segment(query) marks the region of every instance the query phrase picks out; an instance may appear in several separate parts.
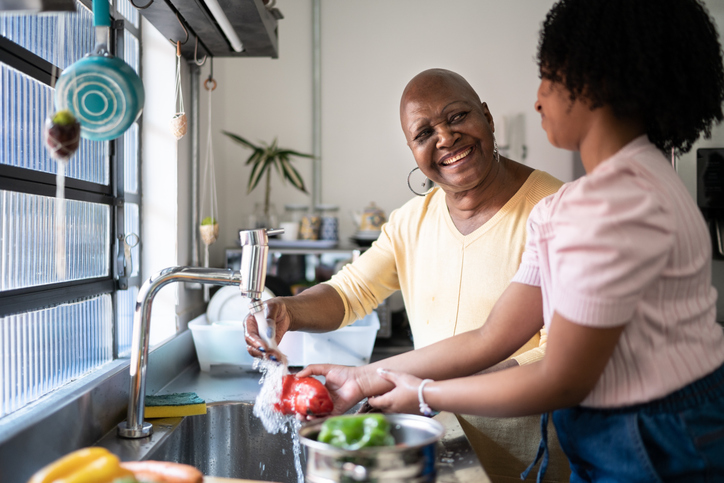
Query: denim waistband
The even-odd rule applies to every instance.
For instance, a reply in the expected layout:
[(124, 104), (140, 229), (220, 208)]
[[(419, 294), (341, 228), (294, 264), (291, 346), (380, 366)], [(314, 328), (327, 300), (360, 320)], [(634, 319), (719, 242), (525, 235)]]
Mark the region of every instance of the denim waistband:
[(579, 410), (584, 411), (588, 410), (611, 414), (618, 414), (632, 412), (642, 412), (650, 414), (677, 412), (696, 407), (707, 401), (720, 399), (724, 398), (724, 364), (711, 373), (668, 395), (648, 402), (628, 406), (613, 408), (596, 408), (579, 406)]

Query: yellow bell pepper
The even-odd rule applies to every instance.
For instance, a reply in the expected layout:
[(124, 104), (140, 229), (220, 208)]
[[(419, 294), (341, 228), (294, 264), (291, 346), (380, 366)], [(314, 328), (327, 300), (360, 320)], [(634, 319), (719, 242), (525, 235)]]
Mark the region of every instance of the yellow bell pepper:
[(31, 477), (28, 483), (110, 483), (117, 478), (126, 477), (134, 477), (132, 472), (121, 467), (119, 458), (111, 453), (107, 449), (99, 447), (89, 447), (72, 452), (41, 469)]

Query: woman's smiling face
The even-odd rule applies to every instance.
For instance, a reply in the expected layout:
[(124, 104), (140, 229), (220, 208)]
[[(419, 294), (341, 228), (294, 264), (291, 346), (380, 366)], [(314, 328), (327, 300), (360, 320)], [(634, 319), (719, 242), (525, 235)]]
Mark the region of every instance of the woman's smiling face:
[(477, 95), (466, 82), (451, 75), (423, 75), (414, 78), (406, 89), (401, 104), (401, 123), (407, 142), (419, 167), (424, 174), (447, 192), (456, 192), (469, 190), (481, 184), (491, 169), (491, 163), (495, 163), (493, 152), (493, 120), (486, 104), (481, 102)]

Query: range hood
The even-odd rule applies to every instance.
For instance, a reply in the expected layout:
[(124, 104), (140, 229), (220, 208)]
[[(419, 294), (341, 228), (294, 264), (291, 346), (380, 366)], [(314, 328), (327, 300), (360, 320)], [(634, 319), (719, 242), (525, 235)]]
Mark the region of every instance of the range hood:
[(139, 12), (167, 38), (173, 42), (186, 40), (186, 29), (189, 35), (186, 42), (181, 45), (181, 55), (188, 59), (193, 59), (198, 37), (198, 58), (202, 59), (207, 54), (216, 57), (278, 57), (277, 21), (283, 17), (280, 11), (273, 6), (276, 1), (252, 0), (215, 0), (228, 21), (226, 27), (230, 26), (241, 42), (243, 50), (239, 53), (232, 46), (233, 42), (225, 35), (223, 27), (214, 15), (205, 0), (134, 0), (134, 4), (139, 8)]
[(0, 12), (5, 13), (13, 13), (22, 14), (67, 11), (75, 11), (75, 0), (0, 0)]

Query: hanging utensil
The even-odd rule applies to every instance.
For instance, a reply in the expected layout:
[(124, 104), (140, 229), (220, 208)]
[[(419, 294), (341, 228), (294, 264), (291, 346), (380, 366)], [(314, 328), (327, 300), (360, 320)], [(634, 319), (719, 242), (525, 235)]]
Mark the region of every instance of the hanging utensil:
[(184, 107), (183, 98), (183, 92), (181, 82), (181, 49), (180, 51), (181, 42), (177, 40), (176, 44), (177, 48), (176, 55), (175, 92), (175, 105), (177, 110), (171, 121), (171, 131), (178, 141), (187, 133), (187, 118)]
[[(199, 228), (202, 240), (205, 246), (204, 266), (209, 267), (209, 246), (215, 242), (218, 238), (219, 232), (217, 198), (215, 170), (212, 137), (212, 93), (216, 86), (216, 82), (213, 78), (213, 58), (212, 63), (211, 73), (205, 82), (204, 86), (208, 92), (208, 124), (206, 154), (204, 160), (203, 175), (202, 180), (201, 213), (203, 217)], [(209, 285), (205, 285), (204, 298), (207, 302), (209, 298), (208, 286)]]
[(93, 0), (93, 11), (96, 40), (94, 51), (64, 70), (56, 85), (56, 110), (69, 109), (81, 124), (81, 137), (96, 141), (107, 141), (119, 137), (135, 122), (142, 110), (145, 96), (142, 81), (133, 69), (121, 59), (110, 55), (108, 48), (110, 25), (109, 4), (107, 0)]

